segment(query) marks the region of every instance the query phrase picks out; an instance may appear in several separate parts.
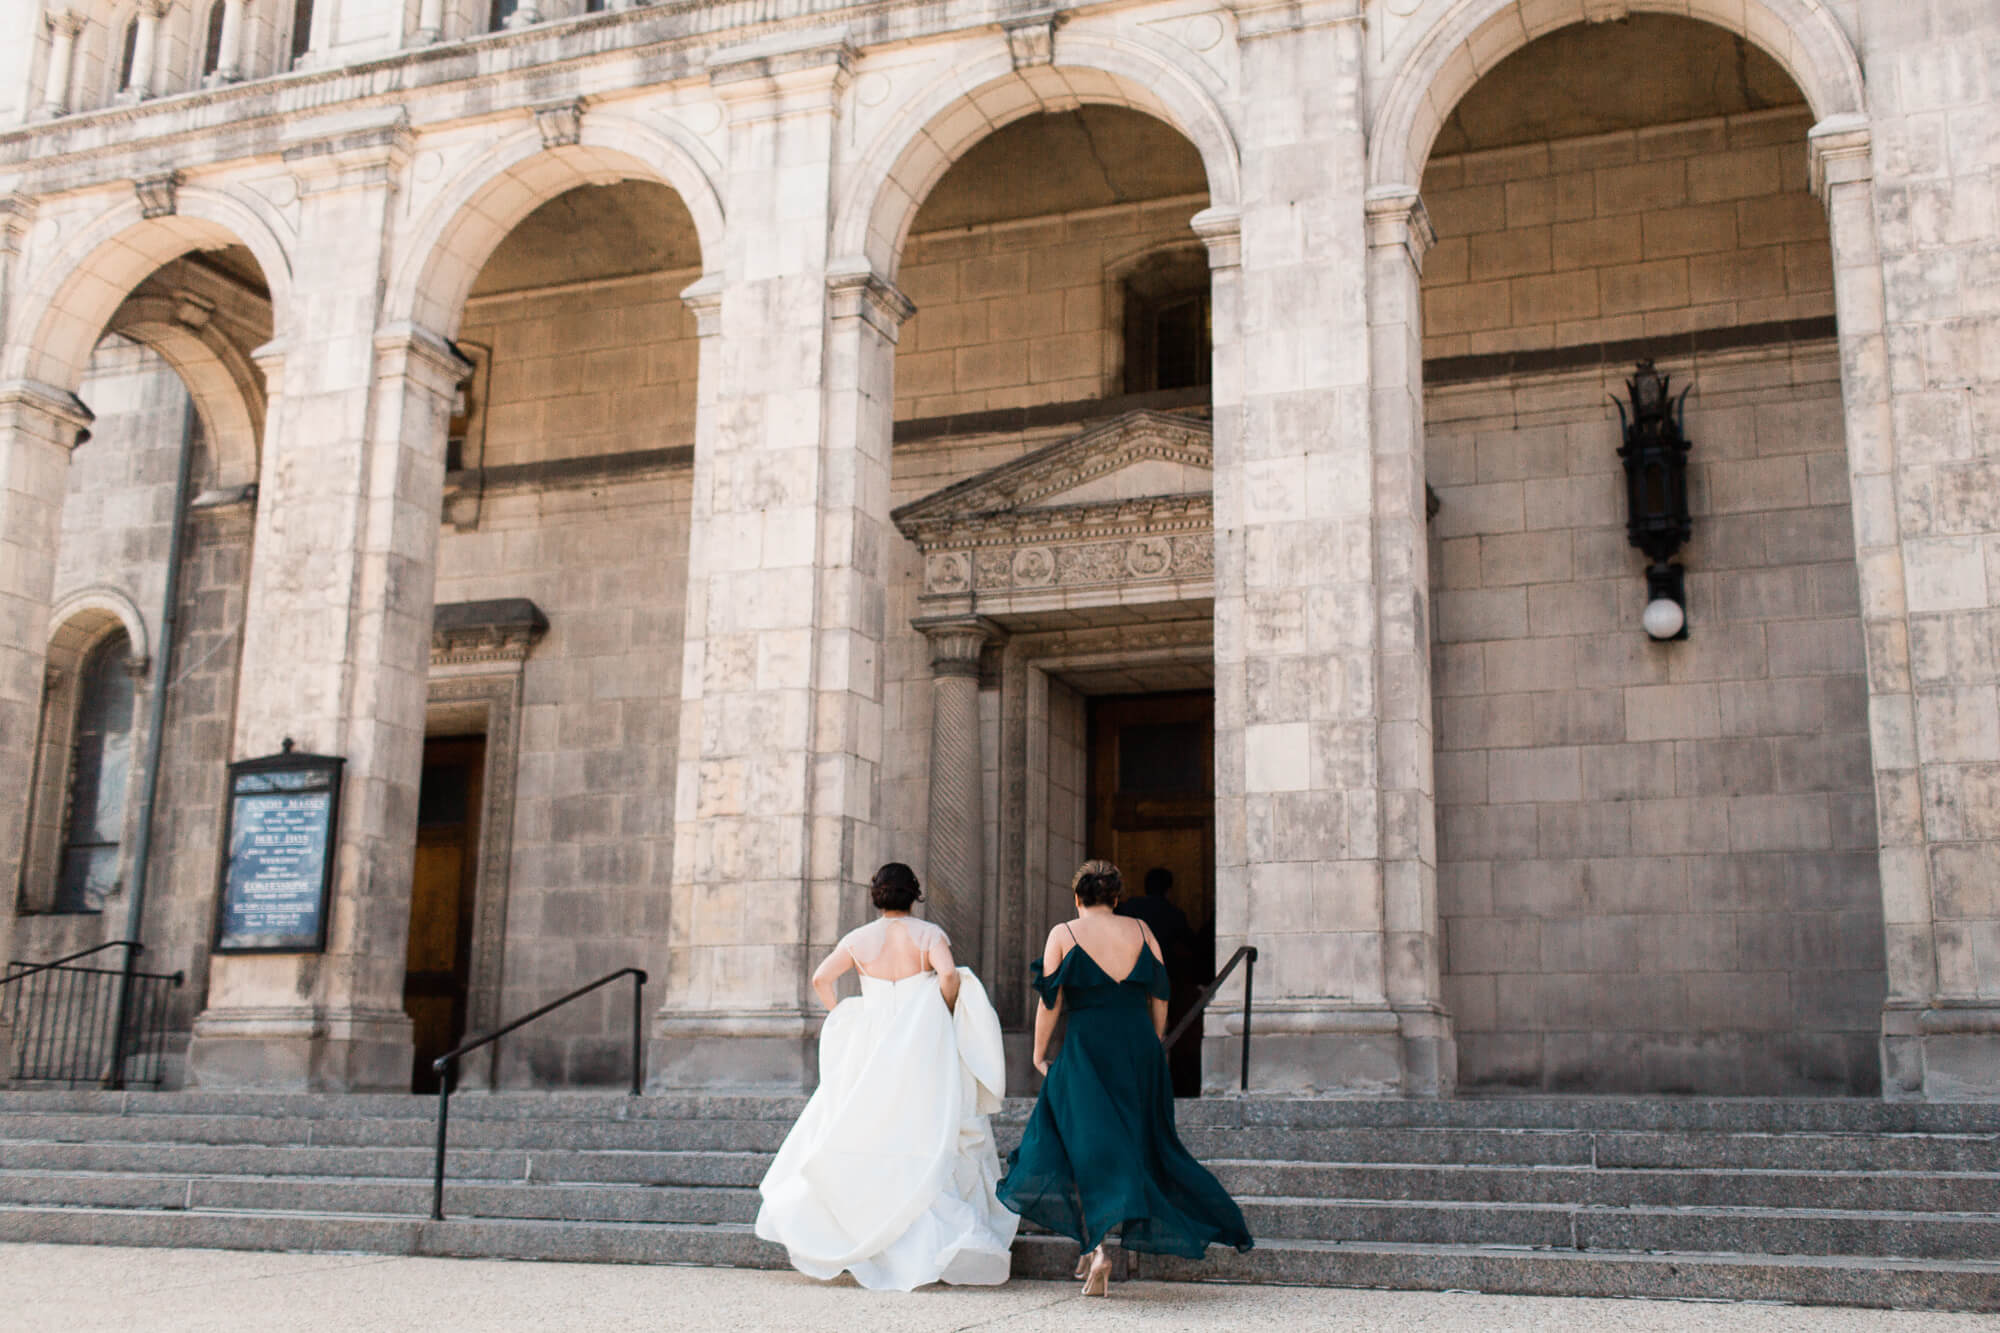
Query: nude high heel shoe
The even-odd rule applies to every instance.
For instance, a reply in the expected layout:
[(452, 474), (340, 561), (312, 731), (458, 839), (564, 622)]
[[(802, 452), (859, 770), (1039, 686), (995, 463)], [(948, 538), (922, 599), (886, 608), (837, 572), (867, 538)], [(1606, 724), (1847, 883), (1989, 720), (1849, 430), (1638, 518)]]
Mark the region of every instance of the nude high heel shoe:
[(1097, 1251), (1081, 1251), (1072, 1277), (1078, 1280), (1084, 1279), (1087, 1275), (1093, 1259)]
[(1111, 1268), (1111, 1262), (1101, 1246), (1093, 1252), (1082, 1290), (1084, 1296), (1107, 1297)]

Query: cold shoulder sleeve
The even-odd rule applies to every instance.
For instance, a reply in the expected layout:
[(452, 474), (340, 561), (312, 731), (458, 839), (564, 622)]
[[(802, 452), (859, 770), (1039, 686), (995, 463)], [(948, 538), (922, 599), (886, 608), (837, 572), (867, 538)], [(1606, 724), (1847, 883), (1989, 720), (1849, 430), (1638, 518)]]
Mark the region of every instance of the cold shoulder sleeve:
[(1147, 984), (1148, 993), (1153, 999), (1168, 1000), (1171, 996), (1171, 983), (1167, 968), (1154, 956), (1150, 947), (1145, 947), (1142, 955), (1151, 963)]
[[(1030, 983), (1046, 1005), (1053, 1009), (1060, 995), (1064, 966), (1060, 962), (1053, 973), (1046, 973), (1041, 959), (1036, 959), (1030, 962)], [(1067, 954), (1063, 963), (1067, 962)]]

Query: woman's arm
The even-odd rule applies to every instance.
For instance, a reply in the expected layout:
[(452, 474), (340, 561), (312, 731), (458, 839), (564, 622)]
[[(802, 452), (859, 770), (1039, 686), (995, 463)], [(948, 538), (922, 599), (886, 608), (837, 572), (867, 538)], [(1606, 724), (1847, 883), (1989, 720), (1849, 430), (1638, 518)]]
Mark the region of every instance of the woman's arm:
[(844, 945), (835, 949), (816, 969), (811, 979), (812, 988), (825, 1008), (831, 1010), (837, 1003), (834, 984), (839, 978), (855, 966), (855, 961)]
[(961, 984), (957, 972), (957, 967), (948, 939), (941, 937), (929, 952), (927, 960), (932, 969), (938, 974), (940, 992), (948, 1009), (954, 1011)]
[[(1157, 1037), (1164, 1041), (1168, 1014), (1168, 1000), (1149, 997), (1150, 1010)], [(1145, 946), (1164, 969), (1165, 963), (1163, 951), (1150, 926), (1141, 920), (1140, 925)]]
[[(1048, 1047), (1062, 1009), (1062, 997), (1059, 992), (1056, 1004), (1052, 1008), (1045, 1000), (1038, 1003), (1035, 1025), (1033, 1062), (1036, 1069), (1046, 1077), (1049, 1071)], [(1052, 930), (1044, 950), (1043, 976), (1052, 976), (1060, 965), (1065, 951), (1056, 932)]]

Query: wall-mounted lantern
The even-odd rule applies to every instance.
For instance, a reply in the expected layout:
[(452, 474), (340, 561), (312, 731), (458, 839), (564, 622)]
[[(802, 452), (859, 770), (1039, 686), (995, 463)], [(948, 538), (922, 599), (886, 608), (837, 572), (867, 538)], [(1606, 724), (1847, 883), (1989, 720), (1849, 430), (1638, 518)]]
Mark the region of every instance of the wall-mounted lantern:
[(1643, 628), (1653, 640), (1687, 639), (1684, 570), (1671, 559), (1692, 533), (1687, 488), (1687, 457), (1690, 445), (1683, 432), (1684, 388), (1677, 398), (1670, 393), (1668, 376), (1657, 372), (1650, 359), (1640, 361), (1628, 386), (1632, 406), (1629, 416), (1624, 402), (1618, 402), (1625, 443), (1618, 450), (1627, 478), (1628, 540), (1647, 555), (1650, 562), (1646, 572), (1648, 599), (1642, 618)]

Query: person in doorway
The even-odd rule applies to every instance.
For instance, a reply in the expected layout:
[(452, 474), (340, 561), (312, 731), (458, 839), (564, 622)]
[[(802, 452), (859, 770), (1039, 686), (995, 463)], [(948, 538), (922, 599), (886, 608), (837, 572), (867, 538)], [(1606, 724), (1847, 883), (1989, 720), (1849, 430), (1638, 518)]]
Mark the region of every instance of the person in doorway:
[[(820, 1083), (762, 1181), (756, 1235), (784, 1246), (795, 1269), (822, 1280), (850, 1271), (862, 1287), (906, 1291), (934, 1282), (991, 1285), (1007, 1281), (1018, 1219), (996, 1201), (999, 1164), (988, 1117), (1000, 1108), (1006, 1078), (998, 1018), (976, 976), (957, 965), (944, 930), (909, 913), (922, 891), (909, 866), (890, 862), (878, 869), (870, 888), (878, 919), (846, 935), (812, 975), (813, 989), (830, 1011), (820, 1036)], [(834, 985), (850, 968), (861, 975), (861, 995), (836, 1004)]]
[[(1145, 922), (1160, 945), (1171, 981), (1167, 1020), (1169, 1032), (1175, 1030), (1196, 1001), (1212, 967), (1199, 953), (1197, 936), (1184, 912), (1170, 898), (1175, 881), (1171, 870), (1157, 865), (1145, 873), (1143, 895), (1122, 897), (1116, 908), (1117, 914)], [(1201, 1072), (1200, 1030), (1197, 1025), (1167, 1052), (1176, 1097), (1200, 1096)]]
[[(1240, 1210), (1217, 1180), (1189, 1154), (1176, 1133), (1171, 1083), (1161, 1041), (1165, 1029), (1169, 980), (1159, 942), (1145, 922), (1116, 914), (1123, 879), (1110, 862), (1092, 859), (1079, 868), (1072, 881), (1077, 917), (1051, 930), (1042, 959), (1031, 966), (1039, 998), (1033, 1055), (1044, 1084), (998, 1192), (999, 1201), (1028, 1220), (1077, 1241), (1081, 1252), (1077, 1269), (1085, 1295), (1107, 1295), (1111, 1264), (1104, 1245), (1114, 1229), (1126, 1249), (1201, 1258), (1210, 1244), (1227, 1244), (1246, 1252), (1253, 1244)], [(1060, 1054), (1051, 1062), (1048, 1048), (1059, 1017), (1068, 1023)]]

